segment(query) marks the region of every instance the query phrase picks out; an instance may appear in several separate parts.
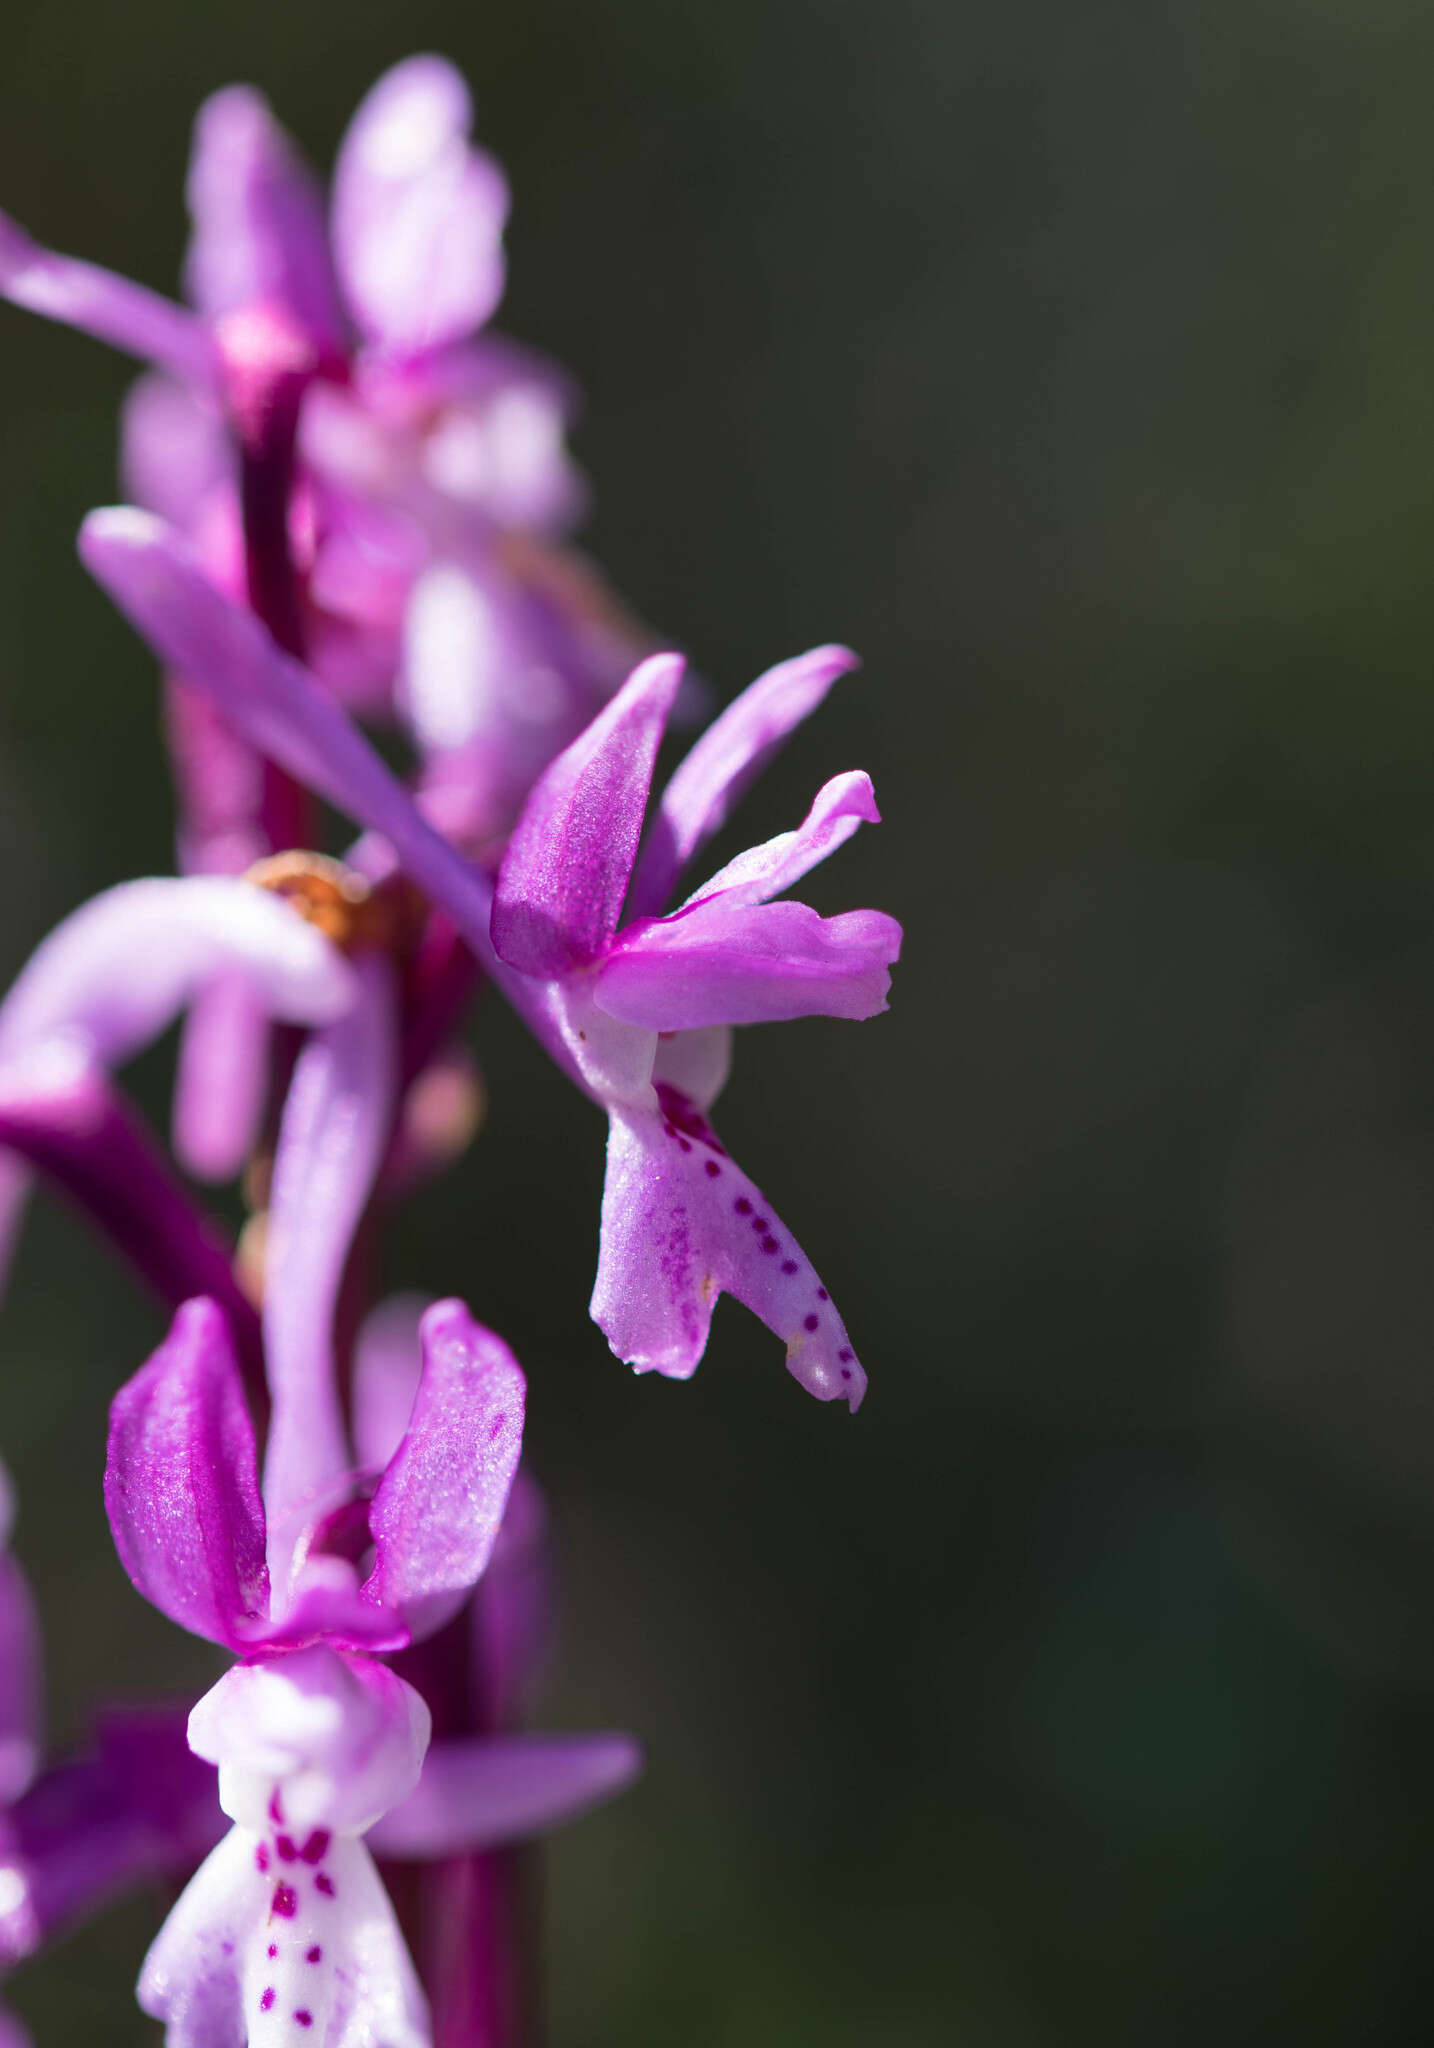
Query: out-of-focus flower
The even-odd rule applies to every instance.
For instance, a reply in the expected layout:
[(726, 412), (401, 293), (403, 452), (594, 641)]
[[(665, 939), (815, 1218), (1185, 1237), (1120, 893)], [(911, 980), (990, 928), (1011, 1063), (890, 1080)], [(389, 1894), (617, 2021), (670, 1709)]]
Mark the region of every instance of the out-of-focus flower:
[[(110, 1084), (109, 1075), (160, 1035), (188, 1005), (215, 996), (237, 1020), (319, 1025), (339, 1015), (355, 998), (355, 976), (340, 951), (282, 897), (233, 878), (196, 877), (139, 879), (108, 890), (68, 917), (42, 942), (0, 1005), (0, 1148), (0, 1209), (0, 1276), (9, 1260), (31, 1177), (27, 1160), (47, 1167), (103, 1221), (165, 1294), (179, 1275), (188, 1293), (226, 1271), (227, 1255), (198, 1241), (193, 1220)], [(221, 1056), (233, 1048), (215, 1043), (213, 1064), (182, 1077), (175, 1111), (185, 1159), (243, 1156), (262, 1111), (268, 1066)]]
[[(576, 403), (570, 382), (549, 363), (486, 330), (503, 290), (508, 187), (497, 161), (471, 142), (472, 104), (465, 82), (442, 58), (417, 55), (384, 74), (359, 106), (338, 153), (328, 219), (316, 184), (259, 92), (236, 85), (207, 100), (197, 119), (187, 190), (193, 231), (184, 275), (192, 312), (94, 266), (42, 249), (0, 215), (0, 292), (16, 303), (94, 334), (154, 364), (125, 407), (123, 473), (135, 498), (185, 528), (220, 586), (248, 597), (280, 638), (355, 708), (395, 715), (407, 728), (456, 830), (480, 839), (504, 832), (535, 773), (578, 730), (650, 642), (582, 559), (552, 544), (584, 507), (587, 493), (563, 442)], [(181, 853), (188, 868), (232, 873), (286, 842), (265, 826), (259, 777), (222, 722), (196, 711), (179, 679), (171, 693), (169, 730), (182, 799)]]

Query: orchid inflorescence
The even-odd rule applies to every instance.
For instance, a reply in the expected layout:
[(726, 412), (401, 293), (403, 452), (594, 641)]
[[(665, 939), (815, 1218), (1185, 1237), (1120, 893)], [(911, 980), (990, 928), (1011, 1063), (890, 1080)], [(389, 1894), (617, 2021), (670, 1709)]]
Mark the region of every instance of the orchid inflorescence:
[[(856, 658), (827, 646), (772, 667), (705, 728), (652, 804), (649, 790), (666, 725), (701, 696), (567, 539), (586, 492), (563, 442), (574, 399), (564, 375), (487, 328), (503, 289), (504, 173), (472, 140), (469, 93), (446, 61), (415, 56), (374, 85), (342, 140), (329, 205), (257, 91), (228, 88), (200, 109), (188, 184), (187, 306), (39, 245), (0, 215), (0, 295), (115, 344), (148, 365), (123, 408), (123, 470), (133, 504), (88, 516), (81, 559), (159, 656), (178, 809), (178, 875), (121, 882), (71, 915), (43, 942), (0, 1006), (0, 1269), (9, 1261), (34, 1177), (59, 1185), (174, 1310), (167, 1338), (113, 1400), (104, 1495), (119, 1560), (142, 1596), (234, 1661), (191, 1711), (133, 1706), (99, 1714), (89, 1752), (42, 1766), (36, 1614), (14, 1558), (0, 1548), (0, 1965), (11, 1965), (117, 1893), (158, 1879), (183, 1888), (143, 1962), (137, 1995), (174, 2048), (311, 2040), (328, 2048), (509, 2048), (524, 2037), (511, 1864), (498, 1854), (623, 1788), (641, 1765), (629, 1736), (528, 1734), (520, 1727), (545, 1633), (544, 1505), (520, 1457), (527, 1384), (512, 1351), (459, 1300), (365, 1299), (377, 1225), (473, 1138), (483, 1088), (460, 1031), (480, 982), (498, 988), (563, 1075), (607, 1114), (609, 1135), (592, 1317), (621, 1361), (674, 1377), (693, 1373), (724, 1290), (779, 1335), (800, 1385), (856, 1409), (866, 1381), (834, 1302), (789, 1229), (728, 1153), (710, 1122), (738, 1025), (818, 1015), (864, 1020), (883, 1009), (900, 927), (871, 909), (825, 918), (785, 893), (878, 812), (864, 773), (829, 779), (803, 822), (692, 883), (691, 868), (750, 782)], [(122, 1091), (116, 1071), (180, 1021), (170, 1158)], [(196, 1202), (191, 1183), (241, 1181), (251, 1213), (237, 1243)], [(362, 829), (341, 859), (319, 850), (321, 800)], [(401, 732), (417, 767), (400, 778), (362, 726)]]

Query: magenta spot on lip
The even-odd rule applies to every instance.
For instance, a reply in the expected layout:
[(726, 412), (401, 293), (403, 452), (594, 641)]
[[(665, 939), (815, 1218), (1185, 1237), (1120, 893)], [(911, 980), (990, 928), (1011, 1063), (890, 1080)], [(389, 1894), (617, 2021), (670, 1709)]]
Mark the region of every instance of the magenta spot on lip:
[(854, 1353), (848, 1348), (844, 1348), (839, 1351), (838, 1356), (840, 1362), (849, 1363), (853, 1358)]
[(769, 1232), (770, 1228), (769, 1220), (764, 1217), (756, 1217), (753, 1221), (751, 1226), (754, 1232), (760, 1235)]
[(316, 1943), (307, 1950), (305, 1960), (311, 1964), (318, 1964), (322, 1959), (322, 1947)]
[(278, 1948), (276, 1943), (269, 1944), (267, 1952), (269, 1959), (276, 1959), (278, 1955)]
[(762, 1239), (760, 1248), (765, 1255), (771, 1256), (778, 1252), (780, 1248), (778, 1240), (769, 1235)]
[(316, 1891), (329, 1897), (335, 1896), (335, 1889), (332, 1879), (324, 1872), (319, 1872), (315, 1880)]
[(260, 2010), (266, 2012), (270, 2010), (275, 2003), (276, 1993), (274, 1987), (268, 1987), (263, 1992), (259, 2002)]
[(843, 1367), (841, 1370), (841, 1379), (849, 1381), (852, 1377), (851, 1367)]
[(489, 1427), (489, 1441), (494, 1442), (501, 1435), (506, 1423), (506, 1416), (498, 1415)]
[(331, 1838), (329, 1831), (322, 1829), (316, 1829), (310, 1833), (299, 1853), (303, 1861), (312, 1865), (318, 1863), (327, 1851)]
[(255, 1860), (256, 1868), (262, 1873), (267, 1872), (270, 1862), (269, 1850), (266, 1844), (262, 1841), (256, 1845), (255, 1854)]
[(275, 1847), (280, 1859), (286, 1862), (293, 1862), (297, 1857), (298, 1852), (295, 1844), (289, 1835), (282, 1833), (275, 1838)]
[(297, 1896), (294, 1888), (286, 1883), (281, 1883), (275, 1888), (271, 1909), (274, 1915), (285, 1918), (293, 1918), (297, 1910)]
[(690, 1153), (692, 1149), (692, 1142), (688, 1139), (679, 1135), (677, 1141), (681, 1150), (685, 1153)]
[(782, 1262), (781, 1271), (788, 1276), (798, 1271), (798, 1261), (789, 1258)]
[(709, 1158), (705, 1163), (704, 1170), (708, 1177), (714, 1179), (720, 1175), (721, 1169), (717, 1161)]
[(297, 2024), (306, 2028), (311, 2027), (313, 2023), (312, 2015), (306, 2008), (298, 2008), (293, 2015)]
[(806, 1331), (813, 1332), (819, 1327), (819, 1317), (814, 1313), (809, 1313), (804, 1319), (803, 1326)]
[(823, 1302), (829, 1301), (829, 1296), (826, 1288), (819, 1287), (817, 1291), (817, 1299)]
[(734, 1211), (740, 1215), (747, 1215), (751, 1213), (753, 1205), (749, 1199), (743, 1196), (736, 1199), (734, 1203)]
[(269, 1817), (276, 1826), (282, 1825), (284, 1819), (279, 1791), (276, 1789), (271, 1796), (268, 1809)]

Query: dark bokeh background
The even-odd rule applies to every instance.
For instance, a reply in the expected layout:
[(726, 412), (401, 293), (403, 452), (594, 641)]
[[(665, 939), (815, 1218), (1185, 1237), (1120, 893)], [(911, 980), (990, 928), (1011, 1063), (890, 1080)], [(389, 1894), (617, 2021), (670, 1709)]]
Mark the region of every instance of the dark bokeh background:
[[(177, 270), (188, 118), (203, 93), (234, 76), (259, 82), (321, 160), (375, 71), (412, 47), (441, 47), (465, 66), (518, 194), (506, 327), (568, 360), (591, 396), (577, 445), (599, 488), (589, 544), (727, 695), (774, 658), (840, 636), (867, 660), (747, 806), (744, 828), (779, 830), (836, 769), (868, 765), (887, 814), (818, 879), (820, 907), (888, 906), (911, 931), (891, 1016), (746, 1033), (722, 1128), (831, 1281), (873, 1377), (858, 1420), (806, 1401), (764, 1331), (729, 1303), (694, 1384), (632, 1382), (588, 1323), (601, 1130), (495, 1008), (478, 1027), (494, 1108), (474, 1157), (406, 1220), (387, 1278), (466, 1292), (530, 1367), (532, 1456), (555, 1501), (568, 1601), (551, 1721), (633, 1726), (651, 1743), (645, 1787), (555, 1844), (548, 1865), (554, 2048), (1054, 2048), (1057, 2043), (1427, 2042), (1434, 1877), (1434, 900), (1434, 384), (1434, 19), (1417, 0), (1242, 0), (1184, 9), (1110, 0), (778, 0), (249, 5), (10, 0), (0, 92), (0, 200), (43, 237), (167, 286)], [(112, 495), (112, 411), (130, 372), (98, 347), (0, 308), (0, 962), (9, 972), (52, 921), (101, 884), (168, 864), (169, 818), (149, 663), (72, 561), (77, 518)], [(0, 1439), (23, 1493), (19, 1548), (47, 1606), (56, 1738), (75, 1732), (87, 1694), (202, 1680), (210, 1666), (130, 1594), (109, 1549), (98, 1497), (104, 1403), (160, 1327), (102, 1251), (42, 1202), (0, 1323)], [(127, 1985), (155, 1913), (137, 1904), (14, 1984), (45, 2044), (144, 2040)]]

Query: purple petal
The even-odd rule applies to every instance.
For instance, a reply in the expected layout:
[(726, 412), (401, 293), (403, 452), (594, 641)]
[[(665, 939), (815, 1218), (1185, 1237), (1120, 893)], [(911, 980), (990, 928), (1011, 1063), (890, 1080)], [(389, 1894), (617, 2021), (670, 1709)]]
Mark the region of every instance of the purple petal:
[(674, 918), (718, 897), (730, 905), (761, 903), (784, 892), (847, 841), (863, 822), (880, 823), (870, 777), (862, 771), (851, 771), (832, 778), (820, 789), (802, 825), (738, 856), (689, 898)]
[(490, 933), (492, 894), (486, 875), (463, 859), (424, 818), (410, 796), (351, 720), (305, 669), (283, 655), (248, 613), (230, 603), (210, 583), (185, 539), (162, 522), (129, 507), (92, 513), (81, 528), (81, 554), (88, 567), (168, 665), (184, 674), (190, 686), (205, 691), (247, 743), (391, 844), (400, 867), (451, 917), (470, 949), (562, 1070), (587, 1087), (546, 987), (506, 968), (493, 949)]
[(348, 1015), (312, 1038), (299, 1057), (285, 1104), (276, 1153), (267, 1234), (263, 1319), (266, 1365), (273, 1406), (264, 1470), (269, 1569), (278, 1607), (287, 1590), (290, 1563), (304, 1525), (325, 1492), (351, 1465), (337, 1384), (333, 1325), (345, 1264), (389, 1139), (396, 1077), (395, 991), (389, 962), (371, 954), (357, 963), (360, 996)]
[(163, 680), (165, 738), (178, 801), (179, 815), (177, 835), (179, 863), (185, 873), (242, 876), (250, 866), (273, 850), (265, 819), (265, 764), (256, 750), (238, 737), (211, 696), (169, 675)]
[(342, 143), (334, 172), (333, 239), (343, 288), (355, 320), (370, 339), (397, 356), (433, 351), (463, 338), (486, 320), (501, 298), (504, 282), (502, 235), (509, 204), (506, 181), (495, 160), (469, 145), (473, 107), (465, 84), (453, 67), (435, 56), (415, 56), (382, 76), (361, 103)]
[(818, 1399), (844, 1399), (854, 1411), (866, 1385), (841, 1319), (813, 1267), (760, 1192), (725, 1153), (694, 1104), (664, 1087), (662, 1116), (627, 1110), (612, 1114), (602, 1212), (600, 1258), (590, 1311), (618, 1357), (640, 1370), (687, 1378), (705, 1350), (713, 1307), (722, 1292), (734, 1294), (786, 1343), (788, 1369)]
[(350, 816), (389, 839), (409, 877), (447, 910), (484, 962), (493, 960), (488, 930), (492, 898), (485, 878), (463, 860), (422, 817), (410, 796), (349, 718), (307, 671), (282, 654), (255, 620), (212, 587), (187, 541), (161, 521), (128, 507), (92, 513), (82, 527), (80, 547), (85, 564), (168, 665), (210, 696), (245, 741)]
[(369, 1509), (376, 1561), (364, 1591), (368, 1599), (400, 1615), (415, 1636), (430, 1633), (456, 1611), (483, 1571), (495, 1542), (519, 1457), (525, 1398), (525, 1376), (502, 1341), (472, 1320), (462, 1303), (451, 1299), (431, 1307), (422, 1321), (423, 1370), (406, 1434), (385, 1473)]
[(256, 1476), (254, 1429), (243, 1398), (230, 1333), (215, 1303), (201, 1298), (181, 1307), (165, 1342), (112, 1404), (105, 1481), (106, 1506), (119, 1557), (136, 1588), (168, 1617), (192, 1632), (233, 1648), (245, 1623), (268, 1612), (268, 1580), (264, 1559), (264, 1523)]
[(624, 1790), (642, 1772), (642, 1748), (624, 1733), (583, 1735), (523, 1735), (436, 1743), (429, 1749), (417, 1790), (379, 1822), (368, 1837), (371, 1848), (380, 1856), (424, 1861), (524, 1840), (559, 1826)]
[(318, 186), (261, 94), (248, 86), (232, 86), (215, 93), (201, 106), (196, 121), (186, 192), (194, 229), (185, 266), (186, 293), (209, 320), (265, 303), (281, 305), (319, 346), (337, 351), (343, 343), (343, 324), (330, 264), (323, 202)]
[(98, 1728), (98, 1751), (46, 1771), (0, 1824), (0, 1968), (13, 1963), (128, 1891), (163, 1880), (179, 1880), (210, 1848), (222, 1830), (214, 1770), (189, 1753), (184, 1714), (160, 1710), (131, 1710), (105, 1716)]
[(290, 1590), (281, 1612), (272, 1620), (259, 1622), (244, 1631), (244, 1649), (253, 1654), (321, 1647), (338, 1651), (378, 1653), (405, 1647), (409, 1631), (387, 1610), (377, 1609), (362, 1597), (356, 1569), (345, 1557), (318, 1554), (300, 1545), (294, 1555)]
[(739, 798), (793, 731), (823, 700), (835, 679), (859, 666), (859, 658), (844, 646), (823, 646), (776, 666), (757, 679), (713, 721), (676, 769), (664, 790), (627, 899), (629, 916), (658, 915), (686, 865), (726, 821)]
[(509, 1726), (523, 1709), (549, 1643), (553, 1603), (547, 1541), (547, 1508), (535, 1481), (520, 1467), (513, 1484), (491, 1559), (469, 1607), (476, 1709), (472, 1727), (491, 1732)]
[(352, 1432), (359, 1468), (380, 1473), (396, 1454), (407, 1430), (422, 1370), (423, 1356), (419, 1333), (422, 1318), (431, 1304), (431, 1296), (410, 1292), (389, 1297), (370, 1313), (361, 1328), (355, 1350), (352, 1402)]
[(215, 975), (237, 974), (268, 1014), (294, 1022), (321, 1024), (339, 1015), (354, 997), (354, 978), (342, 955), (290, 905), (276, 895), (227, 876), (193, 876), (137, 880), (108, 890), (71, 915), (43, 941), (0, 1006), (0, 1059), (12, 1058), (59, 1031), (79, 1037), (101, 1065), (117, 1065), (159, 1036), (198, 987)]
[(191, 388), (156, 373), (140, 377), (125, 395), (121, 421), (121, 471), (126, 492), (141, 505), (194, 533), (208, 514), (216, 493), (235, 482), (233, 450), (218, 406)]
[(216, 1183), (237, 1176), (257, 1142), (268, 1087), (269, 1016), (244, 977), (225, 975), (196, 992), (181, 1034), (172, 1117), (172, 1144), (178, 1162), (195, 1178)]
[(902, 933), (896, 921), (876, 911), (856, 911), (825, 920), (806, 905), (786, 902), (731, 909), (722, 901), (682, 918), (653, 921), (624, 936), (603, 963), (593, 993), (598, 1007), (621, 1021), (658, 1032), (783, 1020), (819, 1015), (863, 1020), (886, 1009), (891, 964), (898, 956)]
[(9, 217), (0, 213), (0, 294), (16, 305), (79, 330), (146, 361), (186, 382), (205, 388), (212, 383), (215, 366), (209, 339), (201, 323), (183, 308), (141, 286), (80, 259), (63, 256), (40, 247)]
[(641, 663), (603, 712), (548, 768), (534, 787), (505, 853), (496, 889), (492, 923), (493, 944), (501, 959), (526, 974), (553, 979), (598, 957), (616, 929), (636, 850), (656, 755), (684, 667), (681, 656), (661, 653)]

